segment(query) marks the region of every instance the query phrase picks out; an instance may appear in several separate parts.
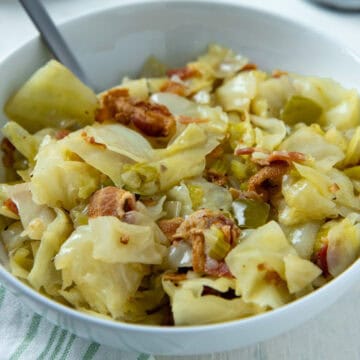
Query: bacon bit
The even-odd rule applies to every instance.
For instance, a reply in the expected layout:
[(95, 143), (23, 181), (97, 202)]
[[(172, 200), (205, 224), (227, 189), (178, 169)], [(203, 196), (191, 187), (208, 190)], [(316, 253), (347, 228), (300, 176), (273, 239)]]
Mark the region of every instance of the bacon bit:
[(209, 121), (208, 119), (200, 118), (194, 118), (183, 115), (180, 115), (178, 121), (182, 124), (200, 123), (208, 123)]
[(107, 120), (114, 119), (118, 111), (117, 108), (116, 103), (119, 99), (124, 98), (129, 98), (129, 91), (124, 88), (119, 88), (117, 89), (113, 89), (107, 92), (101, 99), (102, 103), (100, 108), (96, 110), (95, 117), (96, 121), (101, 123)]
[(125, 244), (123, 245), (127, 245), (128, 244), (130, 240), (129, 236), (123, 235), (120, 237), (120, 243)]
[(2, 160), (4, 166), (8, 168), (12, 168), (14, 164), (15, 158), (14, 156), (15, 148), (11, 142), (10, 142), (6, 137), (2, 139), (1, 146), (1, 150), (3, 151), (3, 155)]
[(88, 210), (88, 217), (93, 218), (100, 216), (114, 216), (122, 219), (126, 212), (134, 210), (136, 206), (135, 196), (129, 192), (112, 186), (108, 186), (95, 192), (90, 199)]
[(19, 212), (17, 206), (13, 200), (9, 198), (7, 199), (3, 202), (3, 204), (8, 210), (17, 215), (19, 215)]
[(233, 246), (235, 244), (240, 232), (240, 230), (233, 221), (220, 212), (212, 211), (208, 209), (202, 209), (195, 212), (182, 221), (176, 232), (171, 238), (176, 241), (181, 240), (186, 241), (192, 245), (193, 270), (196, 272), (213, 276), (232, 276), (224, 262), (218, 262), (206, 255), (205, 248), (204, 230), (209, 229), (213, 224), (223, 231), (225, 240)]
[(249, 63), (245, 65), (241, 70), (242, 71), (247, 71), (256, 70), (258, 68), (256, 64), (252, 63)]
[(314, 256), (313, 261), (322, 271), (324, 276), (328, 276), (329, 275), (327, 259), (328, 243), (326, 242)]
[(205, 269), (205, 262), (206, 258), (205, 253), (205, 242), (203, 234), (194, 234), (192, 237), (192, 263), (194, 272), (201, 273), (203, 273)]
[(70, 130), (66, 129), (60, 129), (62, 130), (58, 130), (55, 135), (55, 139), (60, 140), (64, 138), (70, 134), (71, 132)]
[(256, 152), (264, 153), (268, 156), (260, 159), (251, 158), (252, 161), (262, 166), (270, 165), (271, 163), (279, 161), (284, 161), (290, 164), (295, 161), (296, 162), (303, 162), (307, 159), (304, 153), (289, 151), (291, 152), (283, 151), (274, 151), (268, 154), (267, 152), (259, 148), (252, 147), (248, 147), (244, 148), (236, 148), (233, 154), (239, 156), (246, 155), (250, 155)]
[(269, 154), (267, 158), (260, 159), (256, 159), (252, 158), (251, 160), (256, 163), (262, 166), (270, 165), (271, 163), (278, 162), (286, 162), (290, 165), (294, 162), (302, 162), (306, 161), (306, 157), (303, 153), (297, 152), (277, 151), (273, 151), (273, 152)]
[[(227, 265), (224, 261), (218, 262), (218, 266), (216, 267), (210, 266), (208, 265), (208, 261), (209, 257), (207, 257), (206, 260), (205, 267), (205, 271), (206, 275), (208, 275), (216, 277), (223, 277), (234, 278), (233, 274), (230, 271)], [(212, 259), (211, 258), (211, 262), (213, 262), (216, 260)]]
[(274, 187), (280, 183), (283, 176), (288, 170), (289, 166), (286, 162), (275, 162), (261, 169), (254, 175), (249, 179), (248, 184), (248, 191), (252, 192), (253, 191), (261, 195), (264, 201), (268, 201), (267, 200), (269, 196), (269, 191), (265, 188), (269, 185)]
[(219, 145), (213, 149), (210, 153), (206, 155), (206, 158), (207, 160), (212, 159), (216, 159), (220, 157), (224, 154), (224, 149), (221, 143), (220, 145)]
[(168, 240), (172, 241), (175, 234), (178, 228), (182, 223), (184, 220), (180, 217), (175, 217), (177, 218), (158, 220), (158, 225), (162, 232), (164, 233)]
[(260, 149), (258, 149), (254, 147), (250, 147), (240, 148), (237, 147), (234, 152), (234, 155), (251, 155), (253, 153), (257, 151), (263, 151)]
[(171, 69), (166, 72), (166, 73), (168, 77), (172, 77), (174, 75), (178, 76), (181, 80), (186, 80), (193, 77), (197, 77), (201, 75), (201, 74), (197, 69), (186, 66), (187, 67)]
[(267, 270), (265, 276), (264, 275), (264, 280), (272, 285), (277, 286), (284, 282), (283, 281), (279, 274), (274, 270)]
[(265, 265), (267, 264), (261, 263), (257, 265), (257, 269), (260, 271), (262, 271), (266, 270), (267, 266)]
[(163, 280), (168, 280), (176, 282), (182, 281), (187, 279), (187, 274), (183, 273), (164, 273), (162, 276)]
[(274, 71), (273, 69), (272, 76), (274, 78), (280, 78), (281, 76), (288, 75), (288, 72), (282, 70), (276, 69)]
[(197, 211), (196, 211), (186, 218), (177, 229), (173, 239), (178, 240), (184, 240), (192, 243), (192, 236), (195, 234), (202, 234), (205, 229), (209, 229), (212, 225), (216, 225), (220, 229), (225, 226), (229, 226), (231, 230), (230, 231), (230, 237), (224, 239), (231, 244), (235, 243), (240, 233), (240, 230), (232, 220), (224, 215), (223, 213), (214, 211), (207, 209), (202, 209)]
[(161, 86), (160, 91), (160, 92), (164, 92), (171, 93), (181, 96), (185, 96), (186, 94), (186, 88), (184, 85), (174, 81), (169, 80)]
[(149, 101), (141, 101), (130, 97), (128, 91), (125, 89), (114, 89), (107, 92), (103, 97), (102, 102), (102, 106), (98, 111), (96, 115), (96, 121), (103, 122), (106, 120), (113, 120), (125, 125), (130, 125), (131, 123), (139, 130), (147, 136), (160, 137), (167, 137), (176, 129), (176, 123), (174, 118), (166, 106), (153, 103)]
[(338, 184), (335, 183), (333, 184), (329, 187), (329, 191), (332, 193), (335, 193), (340, 190), (340, 188)]
[(263, 199), (261, 197), (259, 194), (254, 191), (242, 191), (234, 188), (230, 188), (229, 190), (233, 200), (237, 200), (238, 199), (243, 200), (250, 199), (259, 201)]

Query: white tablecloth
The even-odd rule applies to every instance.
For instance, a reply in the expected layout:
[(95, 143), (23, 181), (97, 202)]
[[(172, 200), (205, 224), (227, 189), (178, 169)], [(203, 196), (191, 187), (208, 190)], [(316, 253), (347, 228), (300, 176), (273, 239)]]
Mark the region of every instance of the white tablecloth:
[[(319, 360), (351, 360), (360, 359), (360, 281), (358, 286), (347, 293), (338, 302), (310, 321), (287, 333), (263, 343), (240, 350), (209, 356), (195, 356), (190, 359), (205, 360), (282, 360)], [(36, 359), (41, 354), (42, 359), (93, 359), (103, 359), (146, 360), (148, 356), (136, 354), (125, 354), (109, 348), (77, 338), (64, 330), (55, 327), (22, 305), (7, 291), (0, 287), (0, 360), (8, 360), (13, 353), (13, 359)], [(293, 0), (233, 0), (253, 7), (262, 8), (316, 27), (341, 41), (360, 56), (360, 13), (338, 12), (312, 5), (309, 1)], [(35, 35), (35, 30), (15, 0), (0, 0), (0, 61), (12, 51)], [(129, 0), (45, 0), (46, 5), (54, 19), (58, 22), (105, 7)], [(157, 359), (170, 360), (180, 359), (180, 357), (157, 357)]]

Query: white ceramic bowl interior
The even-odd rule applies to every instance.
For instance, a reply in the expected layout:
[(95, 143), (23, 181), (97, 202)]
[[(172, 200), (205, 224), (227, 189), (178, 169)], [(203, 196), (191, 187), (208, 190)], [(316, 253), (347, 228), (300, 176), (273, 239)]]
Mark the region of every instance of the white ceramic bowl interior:
[[(348, 86), (360, 88), (360, 60), (345, 48), (313, 30), (281, 18), (218, 0), (220, 1), (170, 1), (122, 2), (116, 7), (70, 21), (62, 25), (61, 29), (92, 79), (98, 86), (104, 89), (119, 82), (124, 75), (135, 77), (147, 56), (153, 54), (172, 66), (180, 66), (204, 51), (208, 43), (217, 42), (234, 49), (249, 57), (262, 68), (269, 69), (279, 68), (285, 70), (334, 78)], [(321, 289), (284, 307), (259, 316), (221, 324), (178, 328), (141, 326), (109, 321), (87, 315), (61, 305), (42, 296), (13, 277), (4, 267), (0, 265), (0, 281), (36, 311), (55, 323), (83, 337), (124, 350), (161, 354), (182, 355), (223, 351), (237, 348), (261, 341), (285, 331), (308, 319), (333, 302), (358, 279), (360, 272), (360, 263), (356, 262), (342, 275)], [(17, 50), (0, 64), (0, 110), (5, 101), (33, 72), (47, 61), (49, 56), (37, 37)], [(0, 249), (0, 262), (6, 266), (6, 259)], [(6, 116), (0, 111), (1, 126), (6, 120)]]

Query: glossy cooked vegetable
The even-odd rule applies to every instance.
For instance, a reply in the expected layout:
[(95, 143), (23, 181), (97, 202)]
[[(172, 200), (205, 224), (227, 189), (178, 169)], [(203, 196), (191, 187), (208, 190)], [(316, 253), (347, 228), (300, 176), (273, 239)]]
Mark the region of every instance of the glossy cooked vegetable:
[(170, 69), (152, 56), (145, 63), (141, 79), (124, 79), (120, 85), (96, 95), (60, 64), (52, 60), (32, 76), (8, 101), (5, 107), (9, 120), (3, 128), (3, 160), (9, 182), (0, 185), (1, 238), (9, 257), (9, 269), (16, 276), (45, 295), (79, 310), (121, 321), (159, 325), (193, 325), (233, 320), (275, 309), (316, 289), (337, 276), (358, 258), (360, 251), (360, 104), (357, 91), (345, 89), (332, 80), (300, 76), (277, 70), (270, 74), (260, 70), (244, 57), (218, 45), (210, 45), (207, 53), (182, 68)]

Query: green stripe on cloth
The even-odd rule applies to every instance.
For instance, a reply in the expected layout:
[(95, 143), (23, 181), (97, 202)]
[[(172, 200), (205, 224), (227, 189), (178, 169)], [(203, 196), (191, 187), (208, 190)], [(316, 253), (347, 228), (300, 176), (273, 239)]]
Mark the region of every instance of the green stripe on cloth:
[(94, 356), (98, 350), (100, 346), (98, 343), (92, 342), (94, 343), (91, 343), (84, 355), (82, 359), (83, 360), (91, 360)]
[(140, 354), (137, 358), (137, 360), (149, 360), (150, 356), (151, 355), (144, 354)]
[(66, 330), (62, 330), (60, 334), (59, 338), (54, 350), (49, 358), (50, 359), (52, 360), (55, 359), (59, 352), (61, 348), (68, 333), (68, 331)]
[(10, 360), (15, 360), (19, 359), (22, 354), (30, 344), (36, 335), (40, 324), (41, 319), (41, 315), (36, 314), (32, 317), (31, 322), (29, 328), (22, 343), (20, 344), (14, 353), (10, 358)]
[(45, 357), (48, 353), (51, 347), (55, 340), (55, 338), (59, 330), (59, 326), (54, 326), (47, 343), (44, 349), (39, 356), (37, 360), (41, 360), (46, 358)]
[(69, 354), (70, 353), (71, 347), (76, 338), (77, 337), (73, 334), (72, 334), (69, 339), (67, 344), (66, 345), (65, 349), (60, 359), (61, 360), (65, 360)]
[(1, 307), (5, 297), (5, 289), (4, 287), (0, 285), (0, 309)]

